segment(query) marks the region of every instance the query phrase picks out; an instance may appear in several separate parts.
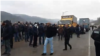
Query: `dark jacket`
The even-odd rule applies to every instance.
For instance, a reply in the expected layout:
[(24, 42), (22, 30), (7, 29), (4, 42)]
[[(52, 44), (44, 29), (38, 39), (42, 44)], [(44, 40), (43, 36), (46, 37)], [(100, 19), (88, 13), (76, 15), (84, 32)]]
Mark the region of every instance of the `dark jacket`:
[(70, 28), (71, 33), (72, 35), (75, 31), (74, 27), (72, 25)]
[(65, 28), (64, 31), (64, 35), (65, 39), (69, 39), (71, 34), (71, 32), (70, 28)]
[(30, 36), (34, 35), (33, 27), (31, 27), (33, 28), (29, 27), (29, 35), (32, 35)]
[(18, 25), (14, 25), (14, 33), (18, 33), (19, 32), (18, 29), (19, 31)]
[(29, 26), (25, 26), (25, 28), (24, 28), (26, 33), (30, 32), (29, 31)]
[(78, 35), (80, 32), (81, 27), (80, 29), (80, 27), (76, 27), (75, 30), (75, 31)]
[(99, 42), (100, 44), (100, 29), (95, 29), (95, 31), (94, 29), (91, 36), (92, 38), (95, 42)]
[(39, 35), (41, 35), (45, 33), (45, 29), (44, 28), (41, 24), (38, 29), (39, 33)]
[(64, 29), (63, 28), (63, 27), (59, 28), (58, 29), (58, 34), (63, 34)]
[(49, 38), (53, 37), (54, 34), (53, 31), (54, 33), (53, 28), (52, 26), (47, 26), (46, 29), (46, 33), (45, 33), (47, 38)]
[(53, 36), (56, 36), (57, 32), (57, 27), (53, 27), (52, 31), (53, 30), (52, 34), (53, 32)]
[(33, 27), (33, 31), (34, 35), (38, 35), (38, 28), (34, 26)]
[(13, 36), (13, 32), (14, 34), (13, 29), (13, 28), (10, 21), (8, 20), (7, 20), (3, 22), (7, 24), (4, 25), (3, 31), (3, 35), (2, 33), (3, 37), (3, 40), (7, 40), (12, 38)]
[(13, 34), (12, 36), (13, 30), (11, 26), (6, 26), (8, 27), (4, 27), (3, 30), (3, 40), (7, 40), (12, 38)]

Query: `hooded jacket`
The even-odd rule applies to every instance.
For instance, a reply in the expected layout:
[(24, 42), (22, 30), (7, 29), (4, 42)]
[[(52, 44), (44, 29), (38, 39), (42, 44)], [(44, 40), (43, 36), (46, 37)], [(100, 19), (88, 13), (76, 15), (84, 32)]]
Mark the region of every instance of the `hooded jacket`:
[(13, 30), (13, 28), (10, 21), (6, 20), (5, 22), (4, 20), (5, 25), (3, 29), (3, 40), (7, 40), (12, 38), (14, 33)]

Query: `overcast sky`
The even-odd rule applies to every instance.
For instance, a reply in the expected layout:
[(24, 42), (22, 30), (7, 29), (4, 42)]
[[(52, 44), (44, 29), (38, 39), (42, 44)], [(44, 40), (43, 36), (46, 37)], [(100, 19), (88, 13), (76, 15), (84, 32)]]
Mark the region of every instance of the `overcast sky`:
[[(17, 0), (13, 1), (15, 0), (11, 1), (13, 0), (7, 1), (1, 0), (1, 10), (4, 11), (15, 14), (24, 14), (32, 16), (37, 16), (49, 19), (60, 19), (62, 14), (62, 12), (66, 12), (63, 14), (66, 15), (70, 15), (70, 14), (74, 15), (78, 18), (89, 17), (87, 18), (93, 19), (97, 19), (97, 17), (100, 17), (100, 0), (37, 0), (29, 1), (31, 0), (23, 1), (15, 1)], [(69, 11), (67, 12), (64, 11)]]

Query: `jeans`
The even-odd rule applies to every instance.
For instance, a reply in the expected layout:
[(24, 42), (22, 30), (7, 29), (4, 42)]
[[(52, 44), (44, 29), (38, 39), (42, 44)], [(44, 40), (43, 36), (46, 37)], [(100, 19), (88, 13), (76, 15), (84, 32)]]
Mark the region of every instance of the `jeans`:
[(15, 42), (20, 41), (19, 34), (17, 33), (14, 34), (15, 40)]
[(31, 45), (32, 44), (33, 36), (34, 35), (30, 35), (30, 40), (29, 45)]
[(58, 35), (58, 40), (62, 40), (63, 35), (64, 34), (60, 33)]
[(53, 49), (53, 37), (50, 38), (46, 38), (45, 41), (44, 45), (44, 49), (43, 53), (46, 53), (47, 52), (46, 48), (47, 50), (47, 45), (49, 41), (50, 46), (50, 50), (52, 54), (54, 52)]
[(26, 32), (25, 35), (25, 42), (27, 42), (29, 38), (29, 33)]
[(10, 39), (6, 40), (4, 40), (5, 48), (5, 53), (10, 53), (11, 49), (10, 44)]
[(41, 46), (41, 37), (42, 39), (42, 44), (44, 44), (44, 35), (45, 34), (39, 36), (39, 43)]

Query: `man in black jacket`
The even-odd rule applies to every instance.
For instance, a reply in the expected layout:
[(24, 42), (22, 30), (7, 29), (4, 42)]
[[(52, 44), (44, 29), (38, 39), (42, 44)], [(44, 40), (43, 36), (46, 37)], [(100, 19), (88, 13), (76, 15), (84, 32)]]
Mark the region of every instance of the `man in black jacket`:
[(65, 49), (62, 50), (67, 50), (67, 44), (70, 48), (71, 50), (72, 48), (72, 47), (69, 43), (71, 36), (70, 38), (71, 32), (71, 31), (68, 25), (66, 23), (64, 31), (64, 35), (65, 39), (64, 38), (65, 42)]
[(96, 56), (100, 56), (100, 27), (99, 25), (98, 29), (93, 30), (93, 32), (91, 36), (94, 41), (95, 48), (96, 54)]
[(10, 41), (13, 35), (12, 36), (12, 31), (11, 22), (7, 20), (5, 22), (4, 20), (4, 25), (5, 23), (3, 30), (3, 38), (5, 46), (5, 52), (2, 54), (5, 55), (7, 54), (9, 56), (10, 54), (11, 49), (10, 45), (11, 45)]
[(25, 42), (28, 42), (29, 38), (29, 25), (27, 23), (25, 26)]
[(53, 48), (53, 38), (54, 34), (53, 31), (54, 33), (53, 28), (50, 23), (47, 23), (46, 33), (46, 37), (44, 45), (44, 50), (42, 55), (46, 55), (46, 51), (47, 53), (46, 48), (46, 47), (49, 41), (50, 45), (50, 51), (51, 51), (50, 55), (53, 55), (53, 51), (54, 53)]
[(39, 43), (41, 46), (41, 37), (42, 39), (42, 44), (44, 44), (44, 35), (45, 31), (44, 26), (42, 23), (39, 25), (38, 32), (39, 30)]
[(77, 25), (76, 29), (75, 27), (75, 31), (76, 33), (78, 38), (80, 38), (80, 33), (81, 29), (79, 25)]
[(13, 48), (13, 43), (14, 31), (14, 27), (11, 23), (11, 29), (10, 30), (12, 31), (11, 36), (10, 43), (10, 47)]
[(34, 33), (33, 32), (33, 26), (31, 25), (29, 25), (29, 35), (30, 39), (29, 46), (33, 45), (32, 44), (33, 36)]
[(37, 43), (38, 35), (38, 27), (37, 29), (38, 25), (36, 23), (33, 27), (34, 39), (33, 43), (33, 47), (37, 47)]

